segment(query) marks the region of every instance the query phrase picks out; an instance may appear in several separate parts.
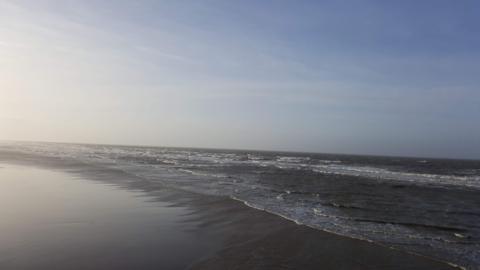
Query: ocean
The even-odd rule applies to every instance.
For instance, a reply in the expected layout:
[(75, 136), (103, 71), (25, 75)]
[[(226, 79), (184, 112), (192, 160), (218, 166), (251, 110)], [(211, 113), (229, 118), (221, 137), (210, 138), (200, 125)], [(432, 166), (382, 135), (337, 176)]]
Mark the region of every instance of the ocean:
[(74, 161), (95, 166), (120, 170), (142, 181), (141, 185), (156, 185), (211, 196), (223, 196), (240, 201), (253, 208), (266, 211), (304, 225), (343, 236), (364, 240), (392, 248), (433, 258), (471, 269), (480, 269), (480, 161), (347, 155), (304, 153), (149, 147), (47, 143), (46, 143), (9, 142), (0, 144), (0, 150)]

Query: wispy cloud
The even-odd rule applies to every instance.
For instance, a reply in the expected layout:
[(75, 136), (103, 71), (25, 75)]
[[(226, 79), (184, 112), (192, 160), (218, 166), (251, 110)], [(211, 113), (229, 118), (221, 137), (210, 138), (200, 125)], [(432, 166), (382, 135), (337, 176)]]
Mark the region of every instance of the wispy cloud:
[(161, 50), (160, 48), (143, 46), (135, 46), (136, 49), (141, 52), (144, 53), (148, 54), (155, 57), (156, 56), (158, 57), (176, 61), (187, 63), (194, 63), (194, 61), (190, 58), (176, 54)]

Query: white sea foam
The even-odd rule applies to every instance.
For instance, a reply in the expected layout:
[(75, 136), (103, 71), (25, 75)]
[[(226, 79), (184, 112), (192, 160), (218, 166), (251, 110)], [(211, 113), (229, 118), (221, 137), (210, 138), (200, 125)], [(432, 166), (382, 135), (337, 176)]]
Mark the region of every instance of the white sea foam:
[(158, 148), (122, 147), (94, 145), (61, 144), (47, 143), (25, 143), (14, 143), (4, 144), (3, 147), (10, 148), (21, 151), (64, 158), (73, 158), (82, 159), (86, 162), (91, 161), (106, 163), (117, 163), (119, 158), (126, 158), (130, 157), (135, 161), (144, 158), (144, 162), (155, 162), (178, 166), (180, 168), (185, 165), (196, 167), (246, 164), (283, 169), (307, 170), (323, 174), (340, 175), (409, 182), (419, 184), (434, 184), (461, 186), (473, 188), (480, 188), (480, 169), (474, 169), (466, 172), (463, 176), (407, 172), (377, 167), (344, 164), (338, 160), (313, 160), (309, 157), (293, 156), (277, 156), (273, 159), (256, 154), (247, 154), (247, 159), (243, 158), (245, 154), (198, 152), (183, 150), (174, 150)]

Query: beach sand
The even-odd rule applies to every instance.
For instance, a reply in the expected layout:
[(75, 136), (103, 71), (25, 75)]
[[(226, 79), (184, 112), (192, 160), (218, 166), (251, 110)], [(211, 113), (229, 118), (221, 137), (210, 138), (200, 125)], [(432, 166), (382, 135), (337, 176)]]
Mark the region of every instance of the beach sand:
[(298, 224), (275, 215), (248, 207), (240, 202), (225, 197), (205, 196), (169, 189), (143, 179), (114, 170), (52, 158), (47, 158), (10, 152), (0, 152), (0, 265), (0, 269), (455, 269), (449, 265), (426, 258), (391, 249), (367, 242), (348, 238), (317, 230)]

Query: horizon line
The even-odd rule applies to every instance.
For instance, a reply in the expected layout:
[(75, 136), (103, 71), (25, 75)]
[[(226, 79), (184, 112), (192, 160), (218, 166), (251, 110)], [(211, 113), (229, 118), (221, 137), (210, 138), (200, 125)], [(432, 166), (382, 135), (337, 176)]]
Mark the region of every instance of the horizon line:
[(480, 158), (460, 158), (444, 157), (422, 156), (413, 156), (391, 155), (370, 154), (350, 153), (315, 152), (307, 151), (290, 150), (286, 150), (258, 149), (236, 148), (205, 147), (181, 146), (150, 145), (134, 144), (106, 143), (76, 142), (71, 142), (26, 140), (0, 139), (0, 142), (14, 142), (39, 143), (61, 144), (82, 145), (87, 145), (110, 146), (130, 147), (153, 148), (163, 148), (184, 149), (207, 150), (241, 151), (276, 153), (303, 154), (335, 155), (350, 156), (377, 157), (399, 158), (406, 159), (420, 159), (443, 160), (475, 161), (480, 161)]

